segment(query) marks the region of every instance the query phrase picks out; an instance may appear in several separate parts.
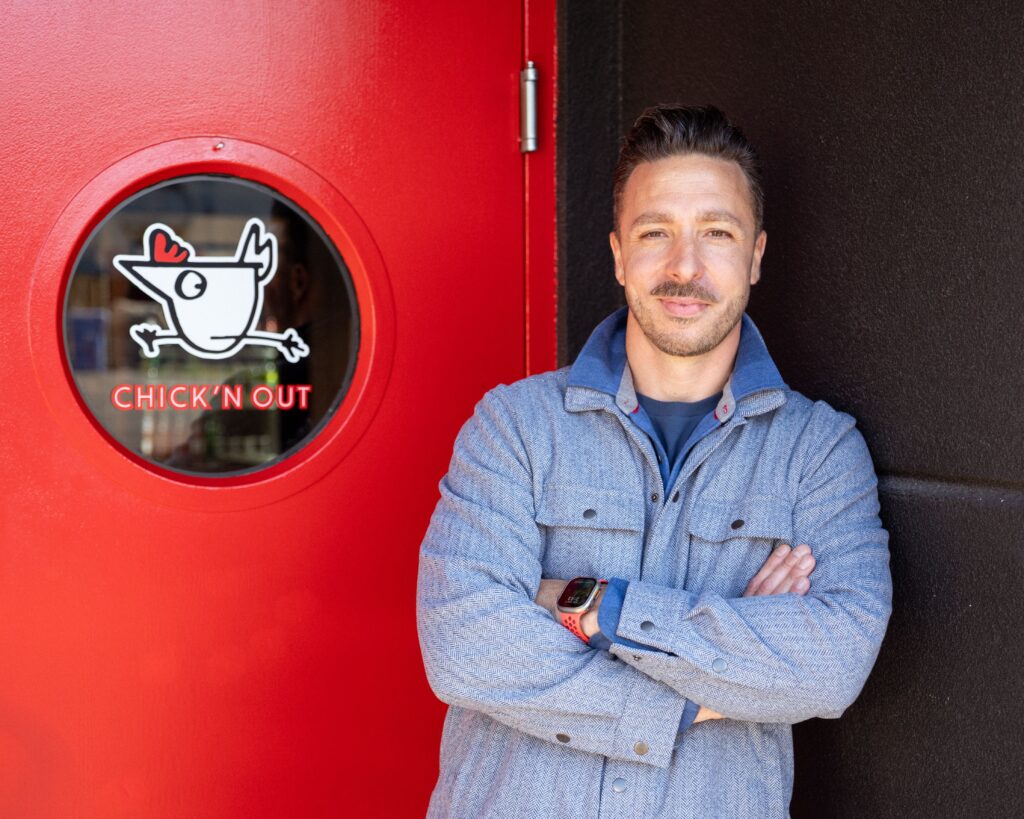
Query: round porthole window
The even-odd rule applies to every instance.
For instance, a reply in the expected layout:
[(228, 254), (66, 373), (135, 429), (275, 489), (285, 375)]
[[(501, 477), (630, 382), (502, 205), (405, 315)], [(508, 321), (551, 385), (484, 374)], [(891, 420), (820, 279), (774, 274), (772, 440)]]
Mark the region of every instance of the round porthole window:
[(355, 369), (359, 337), (359, 313), (348, 268), (326, 233), (297, 204), (266, 186), (232, 176), (196, 175), (169, 180), (140, 191), (119, 204), (91, 233), (77, 258), (68, 281), (63, 317), (65, 353), (79, 396), (97, 423), (119, 444), (148, 463), (186, 475), (229, 476), (265, 469), (299, 450), (324, 427), (343, 400)]

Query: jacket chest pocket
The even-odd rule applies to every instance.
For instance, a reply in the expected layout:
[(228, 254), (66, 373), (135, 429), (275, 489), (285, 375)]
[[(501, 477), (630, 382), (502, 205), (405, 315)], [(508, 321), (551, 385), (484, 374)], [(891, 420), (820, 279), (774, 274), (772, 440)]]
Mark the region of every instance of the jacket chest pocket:
[(739, 596), (773, 550), (781, 541), (792, 545), (792, 504), (785, 499), (762, 496), (743, 500), (734, 504), (723, 504), (698, 499), (691, 511), (687, 527), (690, 544), (686, 588), (695, 592), (709, 591), (730, 597)]
[(549, 484), (545, 488), (537, 506), (536, 521), (542, 532), (545, 546), (542, 561), (544, 576), (568, 579), (577, 576), (619, 576), (639, 565), (642, 548), (645, 510), (642, 495), (617, 490), (568, 484)]

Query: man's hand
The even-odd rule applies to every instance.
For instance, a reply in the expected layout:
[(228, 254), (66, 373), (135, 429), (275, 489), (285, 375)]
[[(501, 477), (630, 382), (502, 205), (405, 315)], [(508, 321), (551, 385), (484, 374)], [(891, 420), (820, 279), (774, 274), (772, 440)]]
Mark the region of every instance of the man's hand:
[(749, 583), (742, 596), (763, 596), (792, 592), (802, 595), (810, 589), (809, 577), (815, 566), (815, 559), (808, 544), (801, 544), (792, 550), (788, 544), (782, 543), (775, 549)]

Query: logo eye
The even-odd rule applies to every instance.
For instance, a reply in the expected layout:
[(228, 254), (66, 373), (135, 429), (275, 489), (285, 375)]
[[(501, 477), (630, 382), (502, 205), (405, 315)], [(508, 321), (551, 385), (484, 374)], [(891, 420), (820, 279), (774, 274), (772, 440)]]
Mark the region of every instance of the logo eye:
[(177, 278), (174, 286), (175, 292), (180, 298), (188, 300), (193, 300), (202, 296), (207, 287), (207, 282), (205, 277), (197, 271), (193, 270), (184, 270)]

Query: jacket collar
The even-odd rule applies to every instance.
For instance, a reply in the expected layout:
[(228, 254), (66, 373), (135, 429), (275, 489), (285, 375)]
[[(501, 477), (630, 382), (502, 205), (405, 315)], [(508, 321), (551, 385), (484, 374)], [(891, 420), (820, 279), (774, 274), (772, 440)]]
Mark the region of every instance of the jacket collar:
[[(625, 413), (630, 414), (638, 407), (631, 371), (626, 358), (625, 343), (627, 308), (621, 308), (601, 322), (591, 335), (570, 370), (565, 400), (566, 410), (580, 411), (604, 408), (608, 402), (606, 396), (612, 396), (616, 405)], [(769, 353), (762, 337), (751, 318), (745, 312), (741, 319), (740, 339), (733, 370), (722, 391), (722, 396), (713, 414), (722, 423), (736, 413), (743, 417), (767, 412), (785, 402), (786, 385)]]

